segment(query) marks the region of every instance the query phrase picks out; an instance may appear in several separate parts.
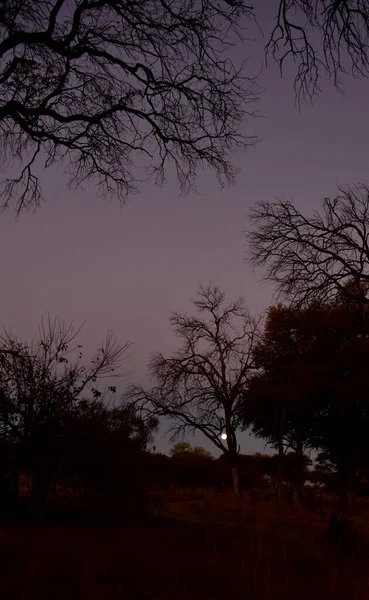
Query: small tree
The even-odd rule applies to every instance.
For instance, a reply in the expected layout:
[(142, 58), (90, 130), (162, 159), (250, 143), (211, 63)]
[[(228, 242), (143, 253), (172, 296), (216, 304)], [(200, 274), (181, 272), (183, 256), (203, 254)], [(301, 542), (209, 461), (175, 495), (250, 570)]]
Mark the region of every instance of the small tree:
[(190, 444), (187, 442), (178, 442), (171, 448), (170, 452), (170, 456), (175, 458), (177, 457), (181, 457), (186, 456), (190, 453), (192, 448)]
[(211, 459), (215, 458), (207, 451), (202, 447), (197, 446), (193, 448), (188, 442), (178, 442), (171, 448), (170, 453), (171, 457), (176, 458)]
[(0, 337), (0, 381), (3, 391), (0, 401), (0, 436), (16, 442), (22, 454), (22, 461), (27, 463), (33, 472), (32, 495), (32, 502), (36, 511), (40, 512), (44, 509), (51, 476), (53, 472), (65, 421), (69, 418), (78, 405), (81, 393), (89, 390), (97, 398), (103, 394), (95, 387), (96, 382), (103, 378), (122, 375), (116, 372), (126, 360), (129, 344), (119, 345), (110, 330), (104, 342), (87, 365), (82, 363), (82, 345), (74, 345), (81, 328), (75, 329), (72, 324), (68, 326), (59, 319), (51, 320), (49, 316), (46, 322), (42, 322), (38, 337), (29, 344), (22, 343), (10, 332), (4, 331)]
[(183, 315), (176, 313), (171, 317), (171, 323), (176, 334), (183, 342), (181, 348), (171, 357), (165, 357), (161, 354), (157, 354), (152, 357), (149, 368), (156, 385), (148, 391), (141, 386), (134, 386), (128, 391), (127, 398), (139, 405), (148, 415), (169, 417), (171, 424), (172, 439), (187, 433), (201, 432), (219, 449), (226, 454), (232, 470), (234, 492), (240, 494), (237, 464), (237, 457), (239, 450), (236, 433), (242, 422), (237, 412), (244, 390), (254, 370), (252, 351), (258, 336), (258, 321), (251, 317), (245, 307), (243, 298), (226, 305), (225, 296), (216, 286), (199, 287), (197, 298), (192, 301), (198, 312), (197, 316)]

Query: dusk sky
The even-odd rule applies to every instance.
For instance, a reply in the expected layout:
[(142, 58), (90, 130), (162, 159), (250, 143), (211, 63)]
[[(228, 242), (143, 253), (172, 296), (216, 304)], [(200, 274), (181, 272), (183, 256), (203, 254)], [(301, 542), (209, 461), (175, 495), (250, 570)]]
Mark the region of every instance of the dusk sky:
[[(43, 176), (45, 203), (34, 213), (25, 213), (17, 221), (10, 213), (0, 216), (2, 293), (0, 303), (2, 323), (24, 340), (36, 333), (41, 316), (47, 312), (78, 324), (87, 321), (80, 340), (89, 351), (98, 346), (108, 326), (113, 328), (121, 341), (133, 340), (134, 344), (128, 366), (134, 373), (117, 387), (120, 391), (130, 382), (148, 383), (146, 364), (152, 351), (171, 352), (177, 344), (168, 324), (170, 311), (190, 311), (190, 300), (195, 294), (198, 282), (219, 284), (230, 300), (243, 294), (252, 313), (260, 313), (271, 303), (272, 289), (260, 282), (261, 273), (252, 274), (245, 261), (245, 244), (242, 232), (247, 226), (246, 216), (254, 201), (278, 198), (294, 199), (299, 208), (309, 211), (318, 207), (323, 197), (334, 194), (339, 184), (368, 180), (368, 102), (369, 82), (344, 79), (346, 98), (326, 82), (313, 107), (302, 105), (300, 115), (294, 101), (291, 70), (281, 80), (276, 65), (272, 63), (260, 75), (260, 84), (265, 88), (258, 107), (264, 118), (250, 120), (243, 126), (245, 134), (256, 134), (261, 140), (254, 149), (234, 155), (234, 162), (241, 170), (234, 186), (221, 190), (215, 177), (209, 172), (200, 173), (196, 184), (200, 194), (182, 198), (173, 176), (163, 188), (156, 188), (153, 182), (142, 185), (140, 194), (124, 207), (99, 199), (92, 184), (84, 190), (68, 191), (63, 173), (49, 170)], [(247, 69), (251, 75), (259, 70), (262, 58), (258, 45), (246, 44), (243, 51), (250, 59)], [(242, 452), (249, 453), (262, 450), (264, 444), (244, 434), (240, 436)], [(157, 450), (168, 451), (168, 443), (161, 432), (156, 441)], [(214, 451), (209, 442), (198, 435), (193, 442)]]

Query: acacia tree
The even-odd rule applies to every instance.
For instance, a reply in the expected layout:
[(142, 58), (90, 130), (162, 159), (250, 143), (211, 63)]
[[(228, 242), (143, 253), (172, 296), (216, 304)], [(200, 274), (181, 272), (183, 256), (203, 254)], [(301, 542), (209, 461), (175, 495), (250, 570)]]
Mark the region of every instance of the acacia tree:
[(330, 302), (339, 296), (352, 297), (355, 302), (367, 302), (366, 292), (369, 286), (369, 189), (367, 185), (359, 185), (353, 188), (340, 188), (337, 197), (324, 199), (322, 210), (308, 217), (303, 214), (289, 201), (263, 202), (257, 204), (250, 215), (252, 226), (246, 235), (249, 245), (249, 260), (254, 267), (266, 267), (265, 279), (275, 284), (278, 296), (294, 305), (307, 305), (313, 301)]
[(161, 354), (154, 354), (148, 367), (156, 385), (152, 389), (146, 390), (141, 386), (134, 386), (127, 392), (127, 398), (141, 408), (146, 414), (169, 418), (171, 422), (170, 430), (174, 439), (187, 433), (201, 432), (219, 449), (227, 456), (232, 472), (234, 492), (240, 494), (237, 461), (239, 450), (236, 433), (242, 422), (237, 411), (243, 396), (243, 391), (254, 369), (252, 351), (258, 336), (258, 321), (252, 318), (246, 308), (242, 298), (230, 303), (226, 303), (224, 293), (217, 287), (210, 285), (206, 287), (200, 286), (197, 296), (192, 302), (198, 313), (196, 316), (182, 315), (175, 312), (171, 318), (171, 323), (176, 334), (183, 342), (181, 347), (172, 357), (165, 357)]
[[(96, 387), (98, 380), (121, 375), (117, 370), (122, 366), (127, 357), (129, 343), (120, 345), (109, 329), (105, 340), (88, 365), (82, 362), (82, 346), (76, 343), (76, 339), (81, 330), (58, 319), (49, 318), (41, 324), (38, 337), (28, 344), (19, 341), (14, 334), (5, 330), (0, 336), (0, 386), (2, 390), (0, 402), (0, 437), (15, 442), (20, 449), (23, 458), (29, 465), (33, 473), (32, 492), (32, 500), (35, 510), (40, 511), (45, 507), (47, 493), (64, 424), (78, 407), (82, 393), (91, 392), (96, 399), (103, 395)], [(114, 387), (110, 385), (110, 391), (114, 392)]]
[(180, 0), (176, 1), (136, 0), (129, 2), (121, 0), (4, 0), (0, 8), (0, 129), (1, 163), (6, 165), (23, 158), (19, 174), (3, 182), (1, 199), (5, 207), (13, 205), (18, 213), (22, 208), (37, 206), (42, 196), (36, 162), (40, 159), (45, 167), (65, 164), (73, 187), (93, 178), (101, 194), (117, 194), (122, 201), (135, 190), (146, 169), (161, 183), (165, 178), (167, 162), (173, 163), (183, 191), (187, 191), (198, 166), (210, 165), (222, 180), (231, 180), (234, 171), (226, 155), (233, 147), (245, 147), (253, 141), (240, 134), (240, 122), (247, 113), (246, 106), (255, 99), (253, 81), (245, 77), (243, 69), (234, 67), (227, 51), (240, 33), (240, 18), (252, 10), (241, 0), (226, 2)]

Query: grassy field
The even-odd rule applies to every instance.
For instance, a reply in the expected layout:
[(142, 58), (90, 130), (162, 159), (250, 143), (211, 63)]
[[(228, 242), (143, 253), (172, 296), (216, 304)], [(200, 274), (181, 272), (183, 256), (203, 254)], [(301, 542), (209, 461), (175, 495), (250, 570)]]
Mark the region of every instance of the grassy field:
[[(0, 528), (0, 598), (70, 599), (78, 598), (91, 600), (103, 598), (167, 600), (229, 598), (235, 597), (247, 600), (315, 600), (329, 598), (337, 600), (369, 600), (369, 501), (358, 501), (356, 523), (358, 535), (347, 553), (326, 543), (327, 517), (323, 519), (316, 511), (309, 512), (296, 504), (290, 504), (281, 512), (272, 501), (260, 500), (252, 506), (248, 495), (240, 502), (229, 496), (199, 491), (173, 489), (166, 492), (152, 492), (154, 515), (149, 519), (122, 527), (94, 527), (63, 523), (38, 526), (17, 522), (2, 524)], [(336, 498), (332, 497), (325, 502), (329, 510), (335, 509)]]

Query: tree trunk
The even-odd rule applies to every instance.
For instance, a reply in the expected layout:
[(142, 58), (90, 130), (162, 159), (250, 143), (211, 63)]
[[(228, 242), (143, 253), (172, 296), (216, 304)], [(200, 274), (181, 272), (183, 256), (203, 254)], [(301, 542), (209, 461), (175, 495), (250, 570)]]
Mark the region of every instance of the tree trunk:
[(323, 489), (320, 489), (319, 496), (319, 510), (320, 514), (323, 518), (324, 515), (323, 506)]
[(284, 453), (283, 440), (281, 436), (278, 441), (278, 452), (279, 458), (278, 462), (277, 483), (277, 494), (278, 506), (281, 507), (283, 506), (283, 483), (284, 461)]
[(19, 495), (19, 469), (20, 468), (16, 467), (13, 472), (12, 481), (11, 495), (14, 508), (18, 507)]
[(304, 499), (304, 485), (305, 481), (304, 470), (304, 456), (302, 446), (302, 444), (298, 444), (296, 451), (296, 456), (297, 478), (297, 498), (299, 503), (303, 503)]
[(279, 454), (277, 477), (277, 495), (278, 505), (280, 508), (284, 505), (283, 491), (284, 459), (284, 452), (283, 439), (285, 427), (286, 415), (286, 399), (284, 396), (280, 405), (279, 403), (279, 412), (277, 409), (277, 417), (276, 424), (278, 440), (278, 456)]
[(304, 500), (304, 480), (302, 477), (301, 479), (299, 478), (297, 482), (297, 498), (298, 502), (302, 504)]
[(356, 493), (355, 484), (355, 463), (353, 457), (349, 456), (343, 460), (340, 469), (341, 480), (340, 499), (340, 511), (345, 514), (350, 514), (352, 513), (354, 501)]
[(229, 463), (231, 468), (232, 476), (233, 492), (237, 497), (241, 497), (241, 492), (239, 478), (238, 459), (237, 446), (235, 437), (231, 425), (231, 413), (229, 409), (225, 409), (225, 423), (227, 438), (228, 454), (227, 452)]
[(7, 513), (16, 509), (18, 502), (18, 474), (15, 469), (12, 473), (0, 473), (0, 511), (2, 514), (4, 510)]
[(239, 474), (238, 467), (234, 464), (231, 468), (232, 472), (232, 476), (233, 490), (235, 495), (239, 497), (241, 496), (241, 493), (239, 481)]
[(340, 496), (340, 502), (339, 506), (340, 508), (340, 512), (344, 513), (348, 513), (349, 507), (349, 503), (348, 492), (347, 488), (344, 483), (342, 485), (341, 483)]
[(31, 501), (31, 507), (32, 513), (35, 518), (42, 518), (46, 515), (48, 490), (51, 482), (51, 473), (47, 468), (39, 467), (33, 471), (32, 476)]

